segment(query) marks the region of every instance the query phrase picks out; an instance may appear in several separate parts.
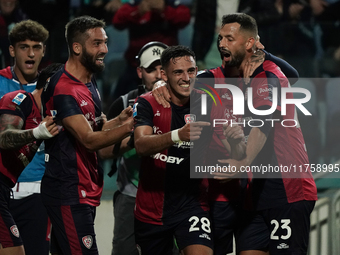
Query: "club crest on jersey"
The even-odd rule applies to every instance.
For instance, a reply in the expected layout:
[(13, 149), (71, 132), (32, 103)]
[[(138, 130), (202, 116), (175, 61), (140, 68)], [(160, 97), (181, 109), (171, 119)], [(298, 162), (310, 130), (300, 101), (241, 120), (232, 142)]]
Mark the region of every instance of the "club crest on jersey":
[(22, 93), (18, 93), (14, 98), (12, 101), (13, 102), (18, 105), (20, 105), (24, 100), (27, 96), (26, 95)]
[(136, 117), (137, 115), (137, 107), (138, 103), (135, 103), (133, 106), (133, 117)]
[(12, 234), (18, 238), (19, 238), (20, 234), (19, 235), (19, 231), (16, 225), (14, 225), (10, 227), (10, 230)]
[(196, 121), (196, 115), (192, 114), (186, 114), (184, 117), (185, 123), (192, 123)]
[(91, 248), (93, 244), (93, 239), (91, 235), (86, 235), (88, 236), (84, 236), (82, 239), (82, 241), (84, 245), (87, 249), (91, 249)]

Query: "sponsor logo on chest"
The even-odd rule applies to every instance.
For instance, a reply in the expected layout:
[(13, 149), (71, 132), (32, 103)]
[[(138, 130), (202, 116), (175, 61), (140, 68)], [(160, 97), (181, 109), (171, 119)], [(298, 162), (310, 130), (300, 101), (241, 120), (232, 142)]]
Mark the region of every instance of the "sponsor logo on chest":
[(184, 159), (185, 158), (181, 158), (172, 156), (168, 156), (160, 153), (158, 153), (154, 155), (151, 155), (152, 158), (160, 160), (167, 163), (174, 164), (180, 164)]

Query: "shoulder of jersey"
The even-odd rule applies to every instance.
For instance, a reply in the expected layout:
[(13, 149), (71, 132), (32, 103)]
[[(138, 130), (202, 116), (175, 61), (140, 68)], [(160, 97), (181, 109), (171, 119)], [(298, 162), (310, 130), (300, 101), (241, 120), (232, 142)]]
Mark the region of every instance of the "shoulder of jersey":
[(21, 92), (15, 91), (17, 92), (13, 92), (9, 94), (9, 97), (14, 99), (11, 100), (14, 104), (19, 105), (26, 99), (28, 95), (23, 91), (19, 91)]
[(11, 66), (9, 66), (5, 68), (0, 70), (0, 76), (2, 76), (8, 79), (12, 79), (13, 77), (10, 67)]
[(285, 78), (285, 76), (283, 72), (282, 71), (279, 66), (277, 66), (274, 62), (270, 60), (266, 60), (265, 62), (264, 60), (263, 66), (263, 70), (266, 71), (271, 72), (277, 76), (279, 78)]
[(144, 98), (149, 101), (150, 100), (155, 100), (153, 95), (152, 94), (151, 90), (150, 92), (147, 92), (139, 96), (142, 98)]

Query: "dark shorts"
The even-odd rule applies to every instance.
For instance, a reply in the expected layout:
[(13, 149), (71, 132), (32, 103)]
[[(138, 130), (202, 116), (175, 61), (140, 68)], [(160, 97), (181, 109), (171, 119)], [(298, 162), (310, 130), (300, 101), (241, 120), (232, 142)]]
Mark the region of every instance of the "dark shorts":
[(181, 250), (190, 245), (198, 244), (206, 246), (213, 249), (213, 241), (212, 230), (210, 220), (209, 213), (201, 210), (197, 213), (193, 212), (187, 216), (184, 220), (172, 224), (164, 225), (156, 225), (142, 222), (136, 219), (135, 220), (135, 232), (136, 242), (143, 255), (172, 255), (174, 236), (179, 249)]
[(213, 236), (214, 244), (214, 255), (224, 255), (228, 253), (233, 253), (233, 238), (235, 229), (237, 226), (237, 207), (232, 203), (219, 201), (215, 201), (210, 203), (210, 215), (212, 223)]
[(114, 213), (114, 232), (112, 244), (112, 255), (133, 254), (138, 255), (138, 251), (136, 245), (134, 231), (134, 216), (135, 198), (121, 193), (120, 191), (116, 191), (114, 195), (113, 201)]
[(16, 224), (9, 210), (9, 205), (10, 199), (11, 189), (4, 184), (0, 182), (0, 242), (3, 248), (19, 246), (23, 245), (23, 243)]
[(95, 236), (94, 225), (96, 207), (85, 204), (76, 204), (78, 205), (60, 206), (55, 206), (45, 205), (52, 224), (51, 239), (51, 253), (67, 255), (79, 254), (93, 255), (98, 253)]
[(307, 254), (310, 228), (310, 215), (315, 205), (315, 201), (299, 201), (297, 202), (283, 205), (278, 207), (256, 212), (243, 212), (242, 218), (240, 224), (236, 237), (237, 252), (248, 250), (258, 250), (269, 251), (270, 255), (280, 254), (278, 255), (289, 254), (300, 255)]
[(49, 253), (50, 222), (47, 215), (46, 209), (42, 203), (41, 194), (36, 193), (21, 199), (11, 199), (9, 208), (12, 215), (20, 231), (21, 236), (24, 244), (25, 250), (25, 255), (48, 255)]

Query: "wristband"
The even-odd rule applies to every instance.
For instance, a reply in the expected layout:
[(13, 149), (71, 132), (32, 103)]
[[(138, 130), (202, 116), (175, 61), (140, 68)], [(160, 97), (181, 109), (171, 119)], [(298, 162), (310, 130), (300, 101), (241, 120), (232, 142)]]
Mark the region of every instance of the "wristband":
[(176, 129), (176, 130), (171, 131), (171, 140), (175, 143), (183, 142), (180, 140), (180, 139), (178, 134), (179, 130), (180, 129)]
[(46, 122), (45, 122), (38, 124), (38, 127), (34, 128), (33, 131), (33, 135), (37, 140), (42, 139), (48, 139), (54, 136), (47, 130), (46, 126)]

